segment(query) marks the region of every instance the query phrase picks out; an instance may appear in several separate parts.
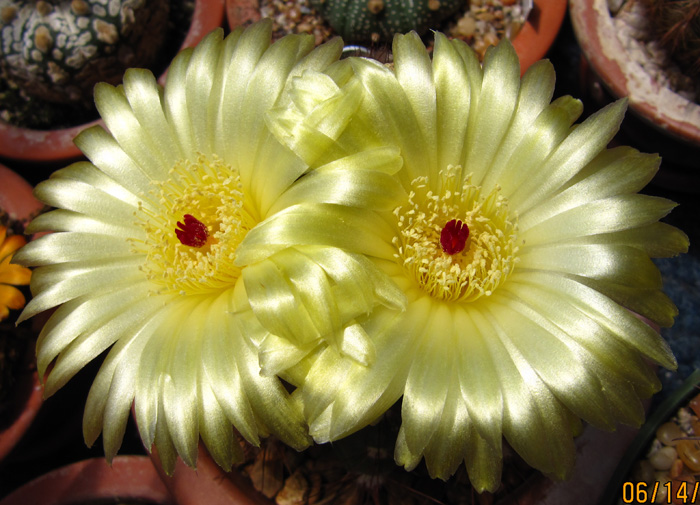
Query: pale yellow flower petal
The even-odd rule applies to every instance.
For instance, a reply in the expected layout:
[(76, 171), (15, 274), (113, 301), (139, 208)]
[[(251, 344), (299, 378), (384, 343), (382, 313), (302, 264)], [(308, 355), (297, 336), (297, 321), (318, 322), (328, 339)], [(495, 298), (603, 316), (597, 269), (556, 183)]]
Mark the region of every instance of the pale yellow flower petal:
[[(167, 79), (163, 94), (163, 109), (167, 118), (176, 137), (176, 142), (183, 155), (194, 152), (195, 148), (193, 131), (190, 119), (186, 86), (188, 66), (192, 57), (193, 49), (189, 48), (178, 52), (178, 57), (173, 60), (168, 68)], [(139, 160), (135, 159), (136, 162), (140, 165)]]
[[(502, 436), (503, 402), (502, 384), (492, 357), (484, 340), (490, 336), (482, 333), (469, 316), (468, 311), (460, 307), (454, 309), (453, 318), (458, 364), (458, 378), (464, 402), (468, 412), (468, 417), (473, 420), (474, 428), (481, 437), (496, 450), (500, 447)], [(458, 335), (468, 335), (468, 338), (459, 338)]]
[[(541, 60), (530, 67), (522, 78), (518, 100), (511, 124), (499, 147), (498, 151), (489, 169), (484, 175), (482, 183), (484, 187), (491, 188), (497, 184), (504, 185), (501, 176), (506, 170), (508, 160), (522, 159), (513, 157), (514, 151), (520, 148), (521, 142), (527, 135), (531, 135), (531, 128), (543, 110), (549, 106), (554, 91), (555, 75), (552, 64), (547, 60)], [(440, 166), (446, 166), (452, 158), (448, 158)], [(453, 88), (448, 84), (441, 86), (448, 89)], [(460, 138), (464, 134), (458, 134)]]
[(116, 140), (100, 126), (93, 126), (82, 131), (74, 140), (76, 144), (92, 163), (126, 189), (136, 195), (145, 194), (152, 189), (150, 175), (122, 150)]
[[(455, 473), (459, 465), (463, 461), (469, 439), (475, 435), (472, 433), (473, 425), (469, 420), (467, 409), (461, 394), (458, 380), (451, 380), (449, 384), (449, 388), (441, 414), (440, 421), (434, 434), (431, 438), (424, 451), (429, 472), (432, 477), (446, 480)], [(498, 447), (494, 447), (492, 452), (498, 452)], [(451, 373), (458, 373), (455, 366)]]
[(354, 252), (369, 254), (379, 257), (391, 258), (394, 250), (385, 238), (391, 233), (389, 225), (378, 216), (365, 210), (325, 204), (308, 204), (289, 207), (262, 222), (247, 234), (238, 251), (236, 264), (243, 266), (260, 261), (285, 248), (297, 245), (321, 245), (330, 244)]
[[(433, 308), (427, 319), (426, 334), (420, 336), (406, 381), (402, 406), (402, 426), (407, 446), (412, 454), (422, 454), (431, 438), (438, 427), (446, 400), (449, 384), (456, 374), (455, 365), (455, 356), (451, 351), (454, 333), (449, 316), (449, 308), (439, 305)], [(439, 367), (434, 365), (441, 362)]]
[[(404, 108), (410, 108), (415, 115), (417, 128), (420, 133), (411, 139), (416, 154), (421, 153), (423, 157), (415, 160), (420, 163), (427, 167), (433, 167), (437, 163), (435, 150), (428, 147), (437, 143), (436, 104), (436, 94), (433, 82), (433, 72), (430, 59), (426, 52), (419, 50), (424, 46), (415, 31), (405, 35), (397, 35), (394, 39), (392, 47), (395, 58), (395, 74), (397, 82), (405, 95), (406, 101)], [(404, 58), (404, 54), (415, 55), (415, 57)]]
[(540, 172), (546, 160), (557, 146), (566, 138), (570, 131), (572, 123), (579, 117), (582, 111), (582, 102), (567, 96), (559, 98), (544, 108), (528, 127), (526, 132), (521, 136), (517, 145), (511, 148), (512, 155), (507, 159), (499, 159), (500, 165), (496, 166), (484, 176), (489, 183), (486, 187), (499, 185), (507, 197), (519, 189), (536, 172)]
[(591, 196), (595, 195), (596, 199), (601, 200), (621, 194), (637, 192), (648, 183), (658, 169), (660, 158), (656, 155), (644, 154), (630, 148), (623, 146), (601, 152), (586, 168), (573, 179), (571, 184), (558, 194), (547, 199), (535, 207), (519, 216), (519, 225), (522, 230), (526, 230), (543, 221), (560, 213), (591, 201)]
[(94, 234), (105, 233), (109, 235), (119, 237), (125, 240), (129, 238), (133, 235), (133, 228), (131, 222), (121, 223), (117, 223), (74, 212), (61, 209), (57, 209), (40, 215), (36, 218), (27, 226), (26, 231), (28, 234), (32, 234), (44, 231), (53, 231), (57, 232), (70, 231), (76, 229), (84, 230), (84, 232)]
[(32, 265), (36, 266), (57, 263), (85, 261), (124, 257), (130, 254), (130, 245), (119, 238), (94, 234), (78, 232), (69, 233), (56, 233), (44, 236), (27, 244), (14, 257), (16, 263), (24, 265)]
[(422, 138), (421, 130), (416, 117), (416, 112), (406, 106), (409, 100), (393, 73), (373, 60), (357, 59), (352, 62), (357, 75), (362, 81), (367, 91), (366, 103), (367, 109), (365, 113), (372, 117), (367, 122), (375, 125), (376, 134), (383, 145), (396, 145), (401, 148), (403, 157), (406, 161), (404, 168), (400, 173), (402, 180), (407, 184), (420, 174), (420, 170), (430, 166), (429, 150), (426, 140)]
[(114, 87), (105, 83), (98, 83), (95, 87), (95, 102), (99, 112), (110, 132), (127, 155), (145, 171), (149, 178), (156, 179), (164, 179), (172, 165), (168, 165), (167, 160), (161, 160), (158, 156), (158, 149), (150, 135), (138, 121), (133, 112), (124, 93), (123, 87)]
[(392, 175), (401, 168), (402, 162), (397, 149), (388, 147), (370, 150), (351, 155), (322, 166), (306, 175), (296, 184), (278, 198), (269, 212), (273, 213), (299, 203), (307, 203), (324, 202), (349, 206), (359, 205), (379, 210), (393, 210), (394, 203), (403, 191)]
[(628, 311), (600, 293), (573, 279), (548, 272), (541, 272), (536, 276), (526, 276), (526, 281), (539, 284), (566, 296), (589, 318), (607, 328), (622, 342), (663, 366), (673, 370), (676, 366), (676, 362), (666, 342), (660, 338), (657, 332)]
[[(368, 313), (379, 303), (396, 308), (403, 307), (403, 295), (387, 280), (383, 278), (379, 270), (366, 258), (350, 254), (337, 249), (314, 247), (288, 248), (263, 261), (245, 268), (243, 275), (249, 302), (259, 320), (272, 334), (284, 336), (308, 352), (322, 340), (326, 340), (339, 352), (350, 355), (355, 359), (366, 364), (374, 354), (373, 346), (363, 337), (363, 333), (352, 327), (355, 318)], [(288, 357), (293, 365), (301, 358), (292, 352)], [(265, 349), (268, 354), (272, 352), (270, 348), (271, 340), (268, 339)], [(337, 304), (333, 301), (338, 298), (343, 299), (344, 304)]]
[(650, 225), (667, 215), (677, 204), (665, 199), (637, 194), (625, 194), (601, 200), (590, 201), (579, 206), (556, 215), (523, 231), (520, 236), (524, 242), (531, 246), (536, 246), (570, 240), (581, 237), (623, 231)]
[(113, 289), (143, 282), (142, 274), (137, 270), (141, 262), (139, 257), (126, 257), (122, 258), (86, 261), (81, 263), (68, 263), (43, 267), (40, 275), (36, 277), (32, 285), (32, 289), (39, 293), (31, 301), (30, 311), (40, 312), (59, 305), (65, 302), (96, 291), (103, 290), (107, 285)]
[(203, 441), (214, 461), (226, 471), (231, 471), (233, 461), (240, 461), (244, 459), (243, 451), (239, 443), (235, 438), (232, 431), (227, 425), (228, 420), (210, 385), (200, 376), (198, 396), (199, 400), (199, 430)]
[[(143, 286), (138, 285), (90, 299), (81, 304), (68, 316), (62, 319), (59, 308), (42, 330), (37, 343), (37, 361), (40, 374), (44, 374), (48, 365), (56, 354), (60, 353), (45, 383), (45, 395), (50, 396), (69, 381), (80, 369), (119, 339), (122, 334), (137, 331), (143, 320), (160, 307), (162, 301), (155, 298), (140, 298), (144, 291)], [(83, 331), (79, 334), (73, 333), (76, 327)], [(92, 318), (81, 321), (80, 316)], [(106, 310), (103, 304), (108, 303), (110, 307)], [(52, 323), (52, 318), (58, 322)]]
[(461, 88), (449, 85), (454, 80), (467, 83), (469, 79), (467, 69), (457, 50), (442, 33), (436, 33), (435, 40), (436, 47), (434, 57), (433, 80), (435, 84), (436, 104), (436, 140), (439, 144), (435, 168), (448, 165), (456, 159), (464, 159), (466, 155), (463, 151), (468, 121), (472, 103), (472, 94), (477, 95), (470, 86), (466, 85)]
[(509, 199), (512, 205), (523, 213), (531, 207), (543, 200), (582, 169), (604, 149), (618, 130), (628, 104), (624, 98), (596, 112), (575, 128), (556, 148), (537, 171), (531, 172), (531, 176), (510, 195)]
[[(157, 155), (166, 165), (171, 166), (184, 156), (174, 136), (171, 124), (166, 118), (163, 109), (163, 103), (162, 88), (159, 87), (152, 73), (143, 69), (127, 69), (124, 80), (124, 90), (130, 107), (133, 112), (135, 118), (152, 139), (153, 146), (157, 151)], [(101, 166), (96, 160), (92, 160), (96, 165)]]
[(184, 81), (184, 91), (185, 103), (179, 106), (186, 108), (192, 135), (192, 151), (182, 153), (186, 156), (190, 156), (196, 153), (203, 153), (208, 155), (212, 153), (213, 136), (209, 122), (211, 115), (206, 113), (211, 102), (215, 103), (219, 102), (214, 83), (218, 75), (218, 61), (223, 51), (223, 29), (217, 29), (194, 48), (192, 55), (187, 64), (186, 77)]
[(633, 247), (626, 246), (562, 244), (554, 244), (545, 246), (528, 249), (521, 254), (519, 267), (528, 270), (544, 270), (588, 277), (595, 280), (602, 280), (642, 289), (661, 289), (662, 285), (661, 274), (645, 252)]
[[(137, 379), (141, 353), (151, 337), (167, 316), (165, 311), (161, 310), (146, 322), (132, 338), (118, 341), (111, 349), (95, 379), (88, 395), (84, 416), (83, 432), (87, 445), (92, 445), (99, 435), (104, 428), (103, 444), (106, 457), (110, 462), (117, 452), (124, 434), (132, 403), (139, 389)], [(119, 373), (115, 373), (118, 367)]]
[(520, 85), (520, 73), (517, 55), (510, 44), (500, 44), (496, 47), (491, 46), (484, 57), (483, 72), (483, 80), (473, 120), (479, 126), (467, 131), (466, 146), (466, 158), (462, 164), (472, 172), (475, 181), (480, 183), (498, 151), (503, 138), (506, 133), (511, 122), (517, 101)]
[[(315, 360), (307, 377), (302, 391), (305, 405), (305, 415), (310, 422), (310, 432), (318, 443), (336, 439), (354, 432), (362, 426), (373, 421), (398, 399), (402, 393), (418, 337), (414, 336), (427, 326), (430, 302), (426, 300), (414, 304), (411, 309), (406, 311), (406, 317), (397, 317), (397, 314), (384, 309), (374, 310), (377, 315), (363, 325), (367, 333), (374, 336), (375, 347), (378, 358), (372, 368), (349, 360), (343, 361), (338, 353), (330, 348), (323, 351)], [(394, 346), (396, 337), (402, 339), (402, 348), (398, 353)]]

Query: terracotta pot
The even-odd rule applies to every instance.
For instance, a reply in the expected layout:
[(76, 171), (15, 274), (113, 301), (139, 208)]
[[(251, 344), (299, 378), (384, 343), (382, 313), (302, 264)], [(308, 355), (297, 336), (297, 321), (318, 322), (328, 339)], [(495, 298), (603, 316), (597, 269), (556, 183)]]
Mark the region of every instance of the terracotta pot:
[[(0, 423), (0, 462), (6, 457), (22, 438), (34, 420), (42, 404), (42, 394), (43, 390), (31, 360), (26, 360), (30, 362), (23, 365), (16, 383), (8, 401), (11, 406), (9, 411), (2, 414), (10, 421), (6, 426), (5, 422)], [(26, 354), (34, 358), (33, 348)]]
[(616, 35), (616, 30), (607, 5), (607, 0), (570, 0), (570, 14), (574, 30), (580, 46), (588, 62), (609, 92), (616, 97), (629, 97), (629, 108), (650, 124), (654, 125), (659, 131), (671, 134), (682, 140), (700, 148), (700, 106), (682, 97), (666, 87), (658, 85), (629, 55), (627, 51)]
[(130, 500), (161, 505), (174, 505), (172, 498), (163, 484), (149, 459), (144, 456), (121, 456), (114, 459), (111, 467), (102, 457), (78, 462), (53, 471), (38, 478), (21, 487), (0, 501), (0, 505), (78, 505), (85, 503), (115, 503), (119, 500)]
[(249, 480), (237, 472), (226, 472), (214, 462), (202, 444), (200, 443), (196, 470), (189, 468), (179, 457), (172, 476), (166, 475), (159, 460), (157, 452), (154, 448), (150, 456), (155, 467), (164, 484), (175, 499), (178, 505), (200, 505), (204, 503), (208, 505), (273, 505), (273, 502), (254, 489)]
[(566, 11), (566, 0), (534, 0), (534, 6), (524, 26), (512, 41), (520, 60), (521, 75), (533, 64), (544, 57), (554, 42), (562, 24)]
[[(42, 401), (42, 390), (33, 363), (33, 341), (28, 343), (25, 361), (21, 367), (17, 382), (7, 402), (10, 406), (9, 412), (4, 413), (3, 419), (0, 423), (0, 462), (11, 451), (27, 430), (36, 416)], [(25, 219), (43, 207), (32, 195), (32, 187), (21, 177), (0, 163), (0, 207), (14, 219)]]
[[(498, 501), (496, 505), (560, 505), (564, 503), (574, 503), (578, 505), (596, 505), (619, 460), (638, 431), (628, 427), (619, 427), (617, 431), (609, 433), (588, 426), (577, 440), (577, 461), (571, 479), (564, 481), (552, 481), (541, 474), (536, 473), (506, 497)], [(156, 453), (152, 454), (153, 461), (165, 484), (180, 505), (197, 505), (203, 503), (210, 505), (274, 505), (274, 501), (267, 498), (253, 488), (248, 478), (235, 471), (227, 473), (218, 466), (200, 443), (197, 470), (190, 469), (179, 458), (173, 476), (167, 476), (162, 470)], [(606, 454), (601, 461), (600, 454)]]
[[(95, 124), (101, 124), (100, 119), (89, 123), (69, 128), (54, 130), (35, 130), (16, 127), (0, 121), (0, 156), (21, 160), (34, 161), (60, 161), (73, 159), (81, 157), (82, 153), (73, 143), (74, 137), (82, 130)], [(215, 28), (222, 26), (224, 13), (224, 0), (196, 0), (191, 26), (180, 49), (195, 46), (207, 34)], [(162, 85), (165, 81), (165, 73), (158, 79)]]
[[(554, 41), (563, 21), (566, 10), (566, 0), (534, 0), (534, 6), (525, 24), (515, 38), (513, 44), (520, 59), (521, 74), (534, 63), (544, 57)], [(259, 0), (226, 0), (226, 14), (229, 25), (232, 29), (241, 25), (247, 25), (260, 19)]]

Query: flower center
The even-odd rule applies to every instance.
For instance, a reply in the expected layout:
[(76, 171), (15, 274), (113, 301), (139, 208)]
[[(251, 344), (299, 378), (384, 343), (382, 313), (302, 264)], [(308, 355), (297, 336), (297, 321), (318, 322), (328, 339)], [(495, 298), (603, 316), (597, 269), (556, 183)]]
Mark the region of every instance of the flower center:
[(190, 295), (214, 292), (233, 287), (240, 275), (240, 269), (234, 265), (236, 250), (246, 235), (257, 223), (250, 205), (243, 192), (238, 172), (217, 158), (200, 155), (195, 162), (181, 161), (174, 166), (167, 181), (156, 184), (158, 188), (152, 191), (158, 212), (141, 207), (142, 225), (148, 237), (141, 243), (134, 242), (136, 251), (145, 254), (146, 260), (142, 268), (148, 279), (154, 283), (154, 293), (177, 293)]
[(397, 249), (395, 256), (422, 289), (436, 299), (447, 301), (474, 301), (483, 295), (490, 296), (512, 271), (517, 261), (517, 221), (508, 212), (506, 199), (500, 195), (497, 187), (484, 197), (480, 187), (471, 184), (471, 176), (461, 179), (461, 167), (450, 166), (440, 172), (439, 190), (435, 193), (429, 189), (428, 179), (422, 176), (412, 182), (407, 205), (399, 207), (394, 211), (398, 221), (399, 235), (392, 240)]

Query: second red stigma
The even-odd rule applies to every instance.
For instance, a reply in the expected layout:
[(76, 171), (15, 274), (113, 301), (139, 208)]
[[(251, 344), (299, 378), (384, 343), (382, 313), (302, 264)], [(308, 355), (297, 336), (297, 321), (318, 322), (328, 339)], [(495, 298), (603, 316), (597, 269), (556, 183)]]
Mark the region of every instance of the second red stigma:
[(207, 227), (200, 221), (191, 215), (186, 213), (184, 216), (184, 224), (181, 222), (177, 222), (177, 229), (174, 230), (181, 243), (188, 246), (200, 248), (206, 244), (208, 237)]
[(440, 238), (440, 242), (442, 249), (446, 254), (453, 255), (465, 250), (467, 240), (469, 236), (469, 227), (460, 220), (453, 219), (445, 224), (441, 232)]

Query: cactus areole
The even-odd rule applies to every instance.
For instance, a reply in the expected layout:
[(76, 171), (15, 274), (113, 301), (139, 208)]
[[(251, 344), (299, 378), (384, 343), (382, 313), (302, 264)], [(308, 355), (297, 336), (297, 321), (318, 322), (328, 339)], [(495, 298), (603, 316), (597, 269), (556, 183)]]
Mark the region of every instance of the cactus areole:
[(463, 0), (311, 0), (311, 4), (328, 22), (338, 34), (342, 36), (345, 42), (390, 42), (395, 33), (402, 33), (414, 30), (421, 35), (466, 5)]
[(97, 82), (106, 81), (115, 84), (121, 81), (124, 70), (129, 67), (147, 67), (153, 64), (166, 34), (169, 8), (169, 0), (0, 0), (0, 64), (3, 72), (30, 95), (52, 102), (92, 102), (92, 88)]

